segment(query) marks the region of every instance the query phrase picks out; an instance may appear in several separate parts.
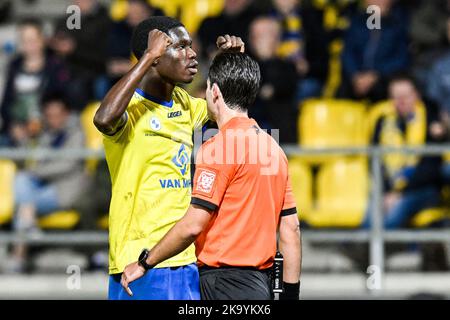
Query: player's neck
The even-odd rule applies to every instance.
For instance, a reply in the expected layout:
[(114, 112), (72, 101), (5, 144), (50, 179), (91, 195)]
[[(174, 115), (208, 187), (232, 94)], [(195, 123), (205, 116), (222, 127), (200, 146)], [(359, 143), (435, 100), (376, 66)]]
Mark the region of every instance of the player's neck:
[(228, 110), (222, 114), (218, 115), (216, 122), (219, 129), (220, 129), (233, 118), (240, 117), (248, 118), (248, 113), (230, 109)]
[(159, 99), (164, 101), (168, 101), (172, 100), (172, 95), (175, 85), (160, 79), (150, 76), (145, 76), (140, 83), (138, 87), (140, 89), (152, 96)]

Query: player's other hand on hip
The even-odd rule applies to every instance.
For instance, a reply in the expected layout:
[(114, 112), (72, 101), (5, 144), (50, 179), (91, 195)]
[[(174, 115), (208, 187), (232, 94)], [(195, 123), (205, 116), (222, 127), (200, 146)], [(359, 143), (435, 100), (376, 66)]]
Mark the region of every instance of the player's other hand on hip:
[(161, 57), (169, 46), (172, 44), (172, 39), (165, 33), (157, 29), (155, 29), (150, 32), (149, 31), (148, 40), (148, 47), (147, 51), (157, 58)]
[(131, 297), (133, 294), (129, 286), (130, 283), (142, 277), (145, 273), (145, 269), (136, 262), (135, 262), (133, 263), (132, 263), (127, 266), (122, 274), (121, 280), (121, 284), (122, 286)]
[(221, 52), (239, 52), (243, 53), (245, 50), (245, 44), (240, 37), (232, 36), (231, 36), (227, 34), (223, 36), (219, 36), (217, 39), (216, 44), (218, 48)]

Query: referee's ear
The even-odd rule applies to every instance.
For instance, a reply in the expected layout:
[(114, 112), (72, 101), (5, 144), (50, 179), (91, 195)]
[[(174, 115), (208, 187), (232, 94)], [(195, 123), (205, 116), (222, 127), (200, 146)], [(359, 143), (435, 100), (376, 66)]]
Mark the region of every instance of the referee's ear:
[(213, 83), (212, 86), (212, 99), (214, 103), (216, 103), (222, 100), (223, 100), (222, 94), (220, 90), (220, 89), (216, 83)]

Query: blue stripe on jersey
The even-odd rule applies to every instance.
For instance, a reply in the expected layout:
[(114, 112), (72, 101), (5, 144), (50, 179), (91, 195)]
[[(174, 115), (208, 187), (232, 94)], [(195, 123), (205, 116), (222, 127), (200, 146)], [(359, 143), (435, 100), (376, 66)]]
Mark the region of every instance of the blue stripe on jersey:
[(173, 106), (173, 100), (167, 101), (162, 100), (151, 95), (145, 92), (141, 89), (137, 88), (135, 91), (140, 95), (146, 99), (169, 108)]

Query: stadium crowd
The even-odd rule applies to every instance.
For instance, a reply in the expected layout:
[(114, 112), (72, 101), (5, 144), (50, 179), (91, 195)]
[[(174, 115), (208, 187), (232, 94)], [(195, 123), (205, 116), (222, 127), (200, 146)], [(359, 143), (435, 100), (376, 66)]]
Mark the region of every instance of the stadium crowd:
[[(301, 128), (302, 104), (307, 100), (326, 101), (338, 100), (358, 102), (366, 113), (368, 131), (367, 144), (402, 146), (449, 142), (450, 128), (450, 1), (402, 0), (194, 0), (186, 1), (114, 0), (108, 8), (98, 0), (73, 0), (81, 11), (81, 29), (68, 30), (66, 23), (67, 15), (52, 23), (51, 34), (45, 32), (44, 21), (33, 15), (17, 23), (17, 40), (10, 54), (0, 108), (0, 147), (43, 147), (57, 149), (82, 148), (90, 142), (82, 118), (88, 107), (101, 100), (116, 81), (129, 70), (136, 60), (130, 53), (130, 42), (133, 28), (148, 17), (156, 15), (171, 15), (181, 20), (194, 39), (193, 46), (198, 55), (200, 73), (186, 88), (191, 95), (204, 98), (209, 58), (215, 54), (215, 42), (218, 35), (227, 34), (239, 36), (244, 40), (247, 52), (259, 62), (263, 81), (256, 102), (249, 114), (265, 129), (280, 129), (280, 144), (302, 144)], [(39, 217), (61, 210), (76, 209), (81, 215), (81, 224), (86, 228), (96, 228), (96, 218), (107, 213), (110, 188), (107, 168), (104, 162), (97, 163), (94, 170), (88, 171), (83, 160), (18, 161), (14, 184), (15, 205), (12, 229), (29, 231), (37, 229)], [(408, 225), (411, 218), (421, 210), (445, 206), (445, 187), (450, 185), (450, 156), (403, 156), (395, 154), (383, 159), (385, 227), (395, 229)], [(371, 5), (379, 6), (380, 28), (369, 28), (367, 22), (371, 15), (365, 9)], [(370, 221), (367, 214), (360, 222), (360, 226), (369, 227)], [(1, 23), (11, 23), (3, 11)], [(298, 199), (299, 211), (309, 211)], [(17, 257), (23, 256), (24, 247), (16, 249)], [(321, 167), (316, 163), (311, 168)]]

